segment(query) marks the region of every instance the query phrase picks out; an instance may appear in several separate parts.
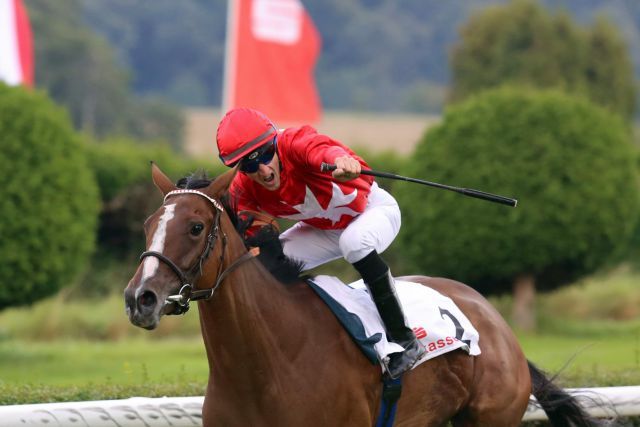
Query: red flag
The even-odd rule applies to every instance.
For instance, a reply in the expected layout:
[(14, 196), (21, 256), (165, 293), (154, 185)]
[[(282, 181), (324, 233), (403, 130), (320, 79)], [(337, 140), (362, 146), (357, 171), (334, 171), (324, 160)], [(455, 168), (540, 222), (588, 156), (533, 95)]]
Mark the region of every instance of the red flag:
[(319, 120), (321, 107), (313, 76), (313, 69), (320, 50), (320, 37), (310, 17), (299, 0), (228, 0), (229, 14), (227, 36), (227, 54), (226, 58), (224, 108), (247, 107), (260, 110), (276, 122), (297, 123), (313, 123)]
[(32, 36), (28, 16), (25, 8), (21, 0), (0, 0), (0, 80), (12, 85), (23, 84), (33, 87), (34, 79)]

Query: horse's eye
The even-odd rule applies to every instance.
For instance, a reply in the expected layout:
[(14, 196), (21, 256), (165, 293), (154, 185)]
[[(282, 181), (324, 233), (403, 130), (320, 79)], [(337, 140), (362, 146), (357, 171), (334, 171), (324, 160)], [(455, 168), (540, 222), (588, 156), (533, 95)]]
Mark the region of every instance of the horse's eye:
[(190, 234), (194, 236), (198, 236), (204, 229), (204, 225), (202, 223), (198, 223), (196, 224), (195, 224), (191, 227)]

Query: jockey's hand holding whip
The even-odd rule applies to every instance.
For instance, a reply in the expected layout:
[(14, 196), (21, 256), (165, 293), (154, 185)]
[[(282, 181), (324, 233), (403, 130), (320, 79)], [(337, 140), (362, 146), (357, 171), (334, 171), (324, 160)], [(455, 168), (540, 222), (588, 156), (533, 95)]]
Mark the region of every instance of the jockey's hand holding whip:
[(360, 175), (361, 171), (361, 165), (359, 161), (348, 155), (344, 155), (336, 158), (335, 163), (336, 169), (332, 173), (333, 178), (341, 182), (345, 182), (356, 178)]

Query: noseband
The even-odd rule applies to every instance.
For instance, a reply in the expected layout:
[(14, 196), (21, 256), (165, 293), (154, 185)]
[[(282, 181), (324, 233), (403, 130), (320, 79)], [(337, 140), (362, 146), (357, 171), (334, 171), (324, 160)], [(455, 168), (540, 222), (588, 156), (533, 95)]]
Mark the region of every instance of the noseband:
[[(222, 271), (223, 262), (227, 243), (227, 237), (220, 227), (220, 221), (221, 215), (224, 210), (220, 202), (200, 191), (192, 189), (179, 189), (167, 193), (164, 198), (165, 203), (170, 196), (184, 194), (194, 194), (202, 197), (209, 201), (215, 209), (215, 216), (213, 224), (207, 238), (205, 248), (192, 267), (186, 273), (170, 259), (160, 252), (154, 251), (146, 251), (141, 254), (140, 261), (149, 256), (153, 256), (168, 266), (176, 275), (180, 281), (181, 287), (177, 295), (169, 295), (163, 305), (175, 304), (175, 309), (170, 314), (174, 315), (186, 313), (189, 309), (189, 302), (195, 300), (210, 299), (228, 274), (244, 262), (255, 256), (255, 252), (247, 252), (231, 264), (226, 270)], [(212, 287), (196, 291), (189, 280), (191, 276), (193, 282), (196, 277), (202, 275), (202, 267), (204, 262), (208, 257), (218, 238), (220, 232), (222, 236), (222, 247), (216, 282)]]

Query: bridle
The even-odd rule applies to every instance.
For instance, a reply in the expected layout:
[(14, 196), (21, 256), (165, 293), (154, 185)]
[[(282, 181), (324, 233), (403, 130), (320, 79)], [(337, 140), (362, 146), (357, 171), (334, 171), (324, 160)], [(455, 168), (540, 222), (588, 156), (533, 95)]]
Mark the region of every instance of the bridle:
[[(205, 248), (194, 264), (186, 273), (170, 259), (160, 252), (154, 251), (145, 251), (140, 256), (140, 261), (149, 256), (153, 256), (168, 266), (176, 275), (180, 281), (181, 287), (178, 294), (167, 296), (164, 305), (174, 304), (174, 310), (168, 314), (175, 315), (187, 313), (190, 301), (199, 300), (206, 300), (211, 298), (228, 274), (243, 263), (256, 255), (255, 251), (250, 251), (244, 254), (237, 259), (223, 271), (223, 263), (228, 238), (220, 226), (220, 219), (224, 209), (221, 203), (217, 200), (200, 191), (193, 189), (177, 189), (165, 194), (164, 203), (170, 196), (185, 194), (194, 194), (204, 198), (211, 203), (215, 210), (215, 217), (210, 231), (207, 236)], [(221, 235), (222, 247), (216, 281), (212, 287), (204, 289), (195, 289), (191, 282), (202, 275), (202, 267), (215, 245), (219, 235)]]

